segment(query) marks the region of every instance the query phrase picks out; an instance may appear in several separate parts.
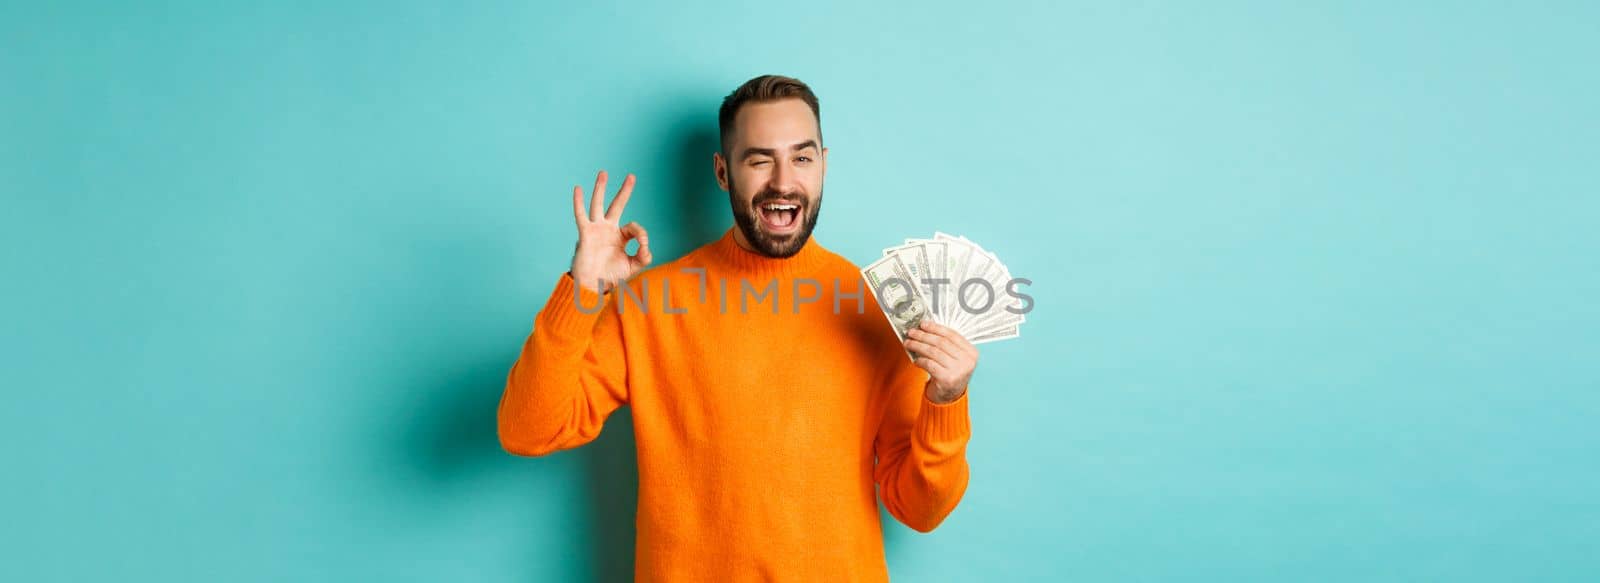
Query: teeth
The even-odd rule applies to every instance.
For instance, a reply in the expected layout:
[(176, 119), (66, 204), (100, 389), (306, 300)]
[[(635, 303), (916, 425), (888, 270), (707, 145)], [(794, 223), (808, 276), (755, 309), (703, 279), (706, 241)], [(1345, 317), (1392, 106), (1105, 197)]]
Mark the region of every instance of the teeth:
[(797, 205), (789, 204), (770, 204), (763, 207), (767, 210), (793, 210), (797, 208)]

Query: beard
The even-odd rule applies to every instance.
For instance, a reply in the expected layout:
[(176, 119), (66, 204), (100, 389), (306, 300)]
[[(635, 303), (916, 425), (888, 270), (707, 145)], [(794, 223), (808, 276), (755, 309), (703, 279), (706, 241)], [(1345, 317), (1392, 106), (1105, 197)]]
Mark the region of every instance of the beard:
[[(788, 258), (798, 253), (808, 240), (818, 220), (822, 199), (820, 189), (816, 199), (809, 199), (801, 195), (787, 195), (771, 190), (765, 190), (755, 195), (750, 204), (745, 204), (736, 185), (730, 180), (729, 198), (736, 225), (753, 248), (762, 255), (774, 258)], [(801, 222), (796, 232), (785, 234), (768, 233), (762, 225), (760, 207), (770, 202), (790, 202), (802, 205), (797, 218)]]

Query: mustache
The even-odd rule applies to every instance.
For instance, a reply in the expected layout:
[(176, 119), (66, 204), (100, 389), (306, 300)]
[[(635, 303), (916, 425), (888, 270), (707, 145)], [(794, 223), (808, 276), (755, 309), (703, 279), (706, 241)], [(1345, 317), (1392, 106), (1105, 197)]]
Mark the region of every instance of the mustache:
[(767, 191), (754, 196), (752, 203), (755, 207), (770, 203), (774, 203), (795, 204), (804, 206), (808, 201), (807, 197), (803, 193), (785, 194)]

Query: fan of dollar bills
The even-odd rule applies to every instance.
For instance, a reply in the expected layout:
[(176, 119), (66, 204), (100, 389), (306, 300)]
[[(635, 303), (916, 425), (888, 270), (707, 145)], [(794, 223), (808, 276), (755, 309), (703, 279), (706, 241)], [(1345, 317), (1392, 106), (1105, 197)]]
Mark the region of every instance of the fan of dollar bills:
[(906, 239), (905, 244), (885, 249), (881, 258), (860, 270), (889, 322), (903, 341), (907, 331), (917, 326), (924, 317), (954, 329), (974, 344), (1019, 337), (1019, 326), (1025, 321), (1023, 300), (1026, 296), (1017, 293), (1009, 269), (993, 254), (965, 238), (936, 232), (933, 239)]

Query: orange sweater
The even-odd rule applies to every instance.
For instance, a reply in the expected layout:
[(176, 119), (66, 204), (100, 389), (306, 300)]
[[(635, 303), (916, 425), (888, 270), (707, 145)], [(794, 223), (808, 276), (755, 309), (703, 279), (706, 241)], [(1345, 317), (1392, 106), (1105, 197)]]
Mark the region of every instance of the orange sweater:
[(853, 264), (810, 239), (796, 256), (777, 260), (744, 250), (735, 243), (731, 229), (719, 239), (669, 263), (645, 271), (603, 298), (562, 274), (509, 375), (498, 413), (499, 440), (509, 453), (535, 457), (593, 441), (609, 414), (626, 403), (632, 407), (640, 476), (635, 573), (638, 581), (887, 581), (887, 572), (874, 483), (891, 515), (917, 531), (930, 532), (954, 509), (965, 492), (970, 471), (964, 454), (970, 433), (966, 396), (941, 406), (923, 396), (926, 373), (912, 364)]

